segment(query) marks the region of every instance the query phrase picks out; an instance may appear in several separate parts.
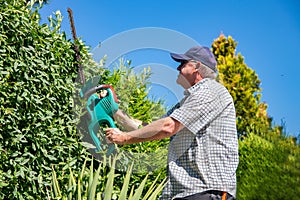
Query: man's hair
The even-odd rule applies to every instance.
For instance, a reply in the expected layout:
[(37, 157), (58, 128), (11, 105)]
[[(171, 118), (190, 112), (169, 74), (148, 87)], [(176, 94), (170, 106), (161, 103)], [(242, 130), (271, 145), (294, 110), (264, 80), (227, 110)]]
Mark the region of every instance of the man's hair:
[(198, 71), (202, 78), (209, 78), (216, 79), (217, 75), (217, 73), (215, 72), (210, 68), (202, 63), (198, 63), (197, 66)]

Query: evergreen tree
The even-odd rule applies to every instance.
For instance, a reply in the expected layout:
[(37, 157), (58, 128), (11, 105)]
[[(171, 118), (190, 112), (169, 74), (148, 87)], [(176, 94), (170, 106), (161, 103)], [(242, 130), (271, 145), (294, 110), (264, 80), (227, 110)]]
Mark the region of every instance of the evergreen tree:
[(270, 128), (271, 124), (271, 120), (267, 114), (267, 104), (260, 101), (261, 95), (260, 80), (254, 70), (250, 68), (244, 63), (244, 59), (240, 53), (236, 54), (236, 50), (237, 42), (235, 42), (231, 36), (226, 37), (222, 34), (216, 39), (215, 39), (212, 45), (212, 50), (216, 58), (218, 66), (219, 74), (218, 78), (221, 83), (228, 89), (232, 96), (235, 104), (237, 117), (237, 124), (238, 132), (240, 136), (245, 135), (249, 132), (254, 131), (259, 131), (259, 133), (265, 132)]

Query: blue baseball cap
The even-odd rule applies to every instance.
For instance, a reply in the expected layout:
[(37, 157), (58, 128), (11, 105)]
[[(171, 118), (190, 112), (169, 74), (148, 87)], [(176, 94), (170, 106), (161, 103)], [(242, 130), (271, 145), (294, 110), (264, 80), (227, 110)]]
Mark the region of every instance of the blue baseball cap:
[(193, 60), (198, 61), (202, 63), (217, 73), (217, 66), (216, 68), (217, 63), (215, 58), (213, 54), (208, 47), (200, 46), (195, 46), (191, 48), (188, 51), (183, 54), (170, 53), (171, 57), (177, 62), (181, 62)]

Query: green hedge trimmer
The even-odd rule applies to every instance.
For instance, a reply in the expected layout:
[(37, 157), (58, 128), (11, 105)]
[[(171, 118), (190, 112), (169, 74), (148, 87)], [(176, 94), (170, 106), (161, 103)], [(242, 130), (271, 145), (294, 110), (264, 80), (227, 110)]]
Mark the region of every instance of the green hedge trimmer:
[(86, 91), (81, 90), (80, 96), (87, 100), (86, 109), (89, 116), (84, 120), (87, 120), (88, 131), (92, 140), (96, 147), (96, 152), (106, 151), (106, 155), (109, 155), (113, 153), (115, 149), (115, 144), (107, 144), (106, 139), (105, 141), (105, 136), (102, 130), (103, 127), (107, 127), (116, 128), (113, 118), (113, 116), (118, 109), (118, 100), (114, 91), (113, 87), (109, 85), (99, 85)]
[(68, 8), (69, 17), (71, 26), (74, 43), (74, 48), (76, 55), (76, 59), (78, 66), (78, 73), (80, 80), (80, 82), (83, 86), (80, 92), (80, 97), (86, 101), (86, 106), (85, 106), (87, 113), (81, 120), (85, 120), (84, 125), (89, 135), (84, 137), (91, 137), (92, 141), (96, 148), (94, 153), (101, 153), (106, 152), (106, 156), (112, 154), (115, 150), (115, 144), (109, 143), (111, 144), (106, 143), (105, 134), (102, 129), (106, 127), (116, 128), (113, 118), (113, 116), (118, 109), (118, 100), (116, 95), (112, 86), (108, 85), (99, 85), (92, 87), (91, 80), (85, 85), (85, 79), (81, 63), (81, 59), (79, 51), (79, 48), (76, 43), (77, 38), (73, 19), (72, 10)]

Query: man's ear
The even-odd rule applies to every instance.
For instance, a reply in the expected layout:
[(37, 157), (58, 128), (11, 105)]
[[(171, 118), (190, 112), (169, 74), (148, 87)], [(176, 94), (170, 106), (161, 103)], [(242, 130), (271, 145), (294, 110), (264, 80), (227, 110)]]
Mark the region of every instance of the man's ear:
[(197, 62), (196, 67), (198, 74), (201, 78), (202, 80), (203, 78), (200, 72), (201, 64), (200, 62)]

